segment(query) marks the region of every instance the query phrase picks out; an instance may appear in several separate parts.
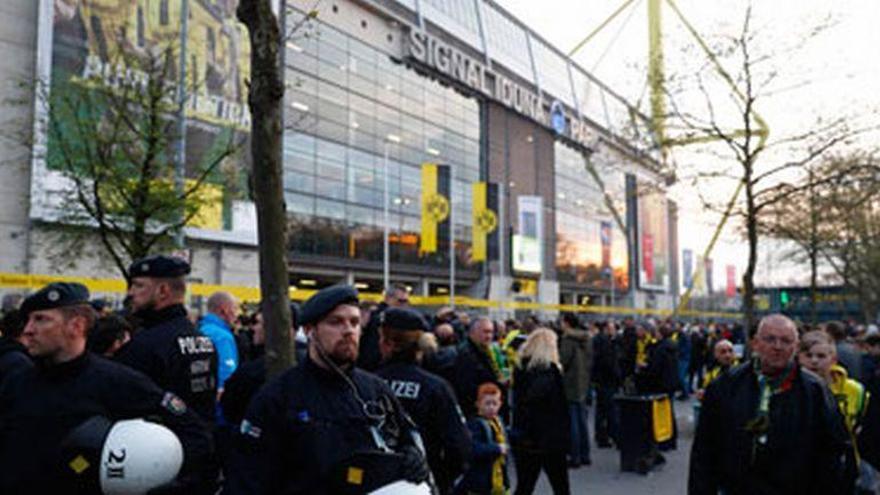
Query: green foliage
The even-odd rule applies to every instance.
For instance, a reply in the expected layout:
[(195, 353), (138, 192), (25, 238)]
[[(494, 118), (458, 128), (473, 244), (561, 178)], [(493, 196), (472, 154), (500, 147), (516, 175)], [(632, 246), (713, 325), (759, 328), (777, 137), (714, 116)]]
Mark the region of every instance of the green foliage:
[[(55, 76), (47, 99), (49, 119), (46, 161), (48, 168), (60, 172), (72, 185), (61, 192), (59, 221), (79, 232), (85, 227), (97, 229), (103, 246), (123, 275), (131, 260), (168, 247), (174, 234), (197, 217), (200, 212), (218, 199), (209, 193), (211, 183), (241, 182), (234, 166), (221, 173), (221, 165), (235, 158), (240, 145), (236, 141), (237, 133), (232, 129), (221, 129), (201, 154), (188, 160), (183, 191), (175, 186), (175, 146), (177, 142), (175, 67), (173, 49), (143, 56), (125, 56), (113, 67), (127, 67), (126, 71), (110, 79), (106, 75), (84, 79), (63, 74)], [(80, 239), (72, 235), (64, 249), (76, 247)]]

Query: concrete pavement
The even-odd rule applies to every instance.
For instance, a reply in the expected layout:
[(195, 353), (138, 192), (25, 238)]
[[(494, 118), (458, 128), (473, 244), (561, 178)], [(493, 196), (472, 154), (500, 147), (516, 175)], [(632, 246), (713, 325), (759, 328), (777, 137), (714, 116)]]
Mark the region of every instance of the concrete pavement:
[[(593, 465), (569, 470), (572, 494), (598, 495), (684, 495), (687, 491), (687, 479), (688, 463), (694, 428), (692, 417), (692, 401), (683, 402), (675, 401), (675, 410), (679, 434), (677, 450), (663, 453), (668, 463), (644, 476), (636, 473), (620, 472), (619, 452), (615, 449), (597, 449), (592, 445), (591, 454)], [(540, 495), (551, 495), (552, 491), (544, 474), (542, 474), (535, 492)], [(511, 465), (512, 488), (515, 488), (515, 471)], [(592, 432), (592, 408), (590, 428)]]

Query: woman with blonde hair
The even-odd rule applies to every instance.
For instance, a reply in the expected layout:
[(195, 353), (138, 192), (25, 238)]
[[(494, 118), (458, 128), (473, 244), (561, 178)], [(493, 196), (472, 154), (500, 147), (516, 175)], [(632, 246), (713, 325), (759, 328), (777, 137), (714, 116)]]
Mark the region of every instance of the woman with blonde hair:
[(510, 438), (513, 448), (517, 478), (516, 495), (532, 494), (541, 470), (546, 473), (555, 495), (569, 495), (570, 489), (566, 459), (570, 446), (570, 424), (559, 358), (557, 337), (554, 332), (546, 328), (538, 328), (530, 332), (520, 351), (520, 366), (514, 371), (513, 386), (513, 420)]

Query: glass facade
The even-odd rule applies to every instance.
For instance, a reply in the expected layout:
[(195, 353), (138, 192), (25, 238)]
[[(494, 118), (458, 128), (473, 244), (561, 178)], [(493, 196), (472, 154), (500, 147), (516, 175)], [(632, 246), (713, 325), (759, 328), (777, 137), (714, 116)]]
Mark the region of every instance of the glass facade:
[(471, 241), (471, 184), (480, 179), (480, 102), (391, 61), (390, 55), (318, 21), (316, 36), (302, 37), (288, 43), (286, 55), (288, 87), (285, 113), (284, 176), (286, 205), (291, 221), (290, 248), (293, 253), (382, 262), (384, 221), (383, 202), (387, 172), (391, 263), (448, 266), (448, 234), (439, 231), (437, 253), (419, 254), (421, 195), (421, 163), (430, 162), (449, 165), (454, 176), (453, 200), (457, 262), (460, 267), (469, 267), (468, 253)]
[[(596, 289), (610, 289), (610, 277), (613, 272), (615, 290), (626, 290), (628, 286), (628, 261), (625, 235), (619, 227), (604, 201), (602, 190), (586, 168), (587, 160), (583, 153), (557, 142), (554, 149), (555, 158), (556, 210), (556, 266), (558, 279), (562, 282), (583, 284)], [(597, 169), (607, 191), (613, 196), (624, 188), (624, 177), (622, 173), (603, 167)]]

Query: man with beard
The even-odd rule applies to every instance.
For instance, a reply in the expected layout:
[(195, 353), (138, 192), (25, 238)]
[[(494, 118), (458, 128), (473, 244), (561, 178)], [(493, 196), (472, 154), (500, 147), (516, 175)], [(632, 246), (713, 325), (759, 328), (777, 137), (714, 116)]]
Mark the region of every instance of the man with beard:
[(239, 478), (234, 484), (247, 494), (306, 494), (313, 495), (366, 493), (397, 480), (424, 482), (430, 475), (416, 430), (391, 390), (383, 380), (354, 366), (358, 357), (361, 322), (357, 291), (349, 285), (339, 285), (320, 290), (302, 306), (301, 323), (309, 339), (307, 356), (300, 364), (269, 381), (253, 399), (241, 424), (239, 438), (245, 462), (241, 469), (228, 474)]
[[(207, 426), (173, 393), (162, 390), (141, 373), (88, 352), (86, 348), (87, 336), (95, 320), (94, 310), (88, 305), (89, 291), (82, 284), (54, 282), (34, 293), (23, 302), (21, 314), (24, 321), (23, 340), (35, 364), (8, 377), (0, 391), (0, 487), (0, 493), (69, 494), (90, 494), (100, 492), (88, 482), (112, 462), (101, 455), (101, 463), (90, 457), (92, 452), (100, 453), (103, 439), (78, 435), (74, 432), (98, 417), (113, 422), (138, 418), (162, 424), (175, 433), (183, 449), (183, 467), (176, 480), (150, 493), (198, 495), (212, 493), (216, 473), (212, 465), (212, 444)], [(126, 442), (130, 459), (138, 457), (137, 450), (142, 447), (156, 453), (151, 446), (135, 441)], [(129, 463), (127, 470), (120, 469), (130, 482), (136, 481), (138, 467)], [(125, 452), (123, 448), (118, 462), (125, 462)], [(89, 438), (89, 442), (77, 444), (77, 439)], [(79, 448), (67, 449), (72, 444)]]
[(146, 374), (161, 388), (172, 392), (181, 398), (206, 421), (213, 422), (215, 418), (215, 405), (217, 390), (217, 357), (211, 340), (196, 329), (187, 317), (187, 311), (183, 304), (186, 291), (185, 276), (190, 273), (190, 265), (179, 258), (157, 255), (135, 261), (129, 268), (130, 283), (128, 293), (132, 315), (142, 322), (142, 326), (116, 356), (116, 360)]

